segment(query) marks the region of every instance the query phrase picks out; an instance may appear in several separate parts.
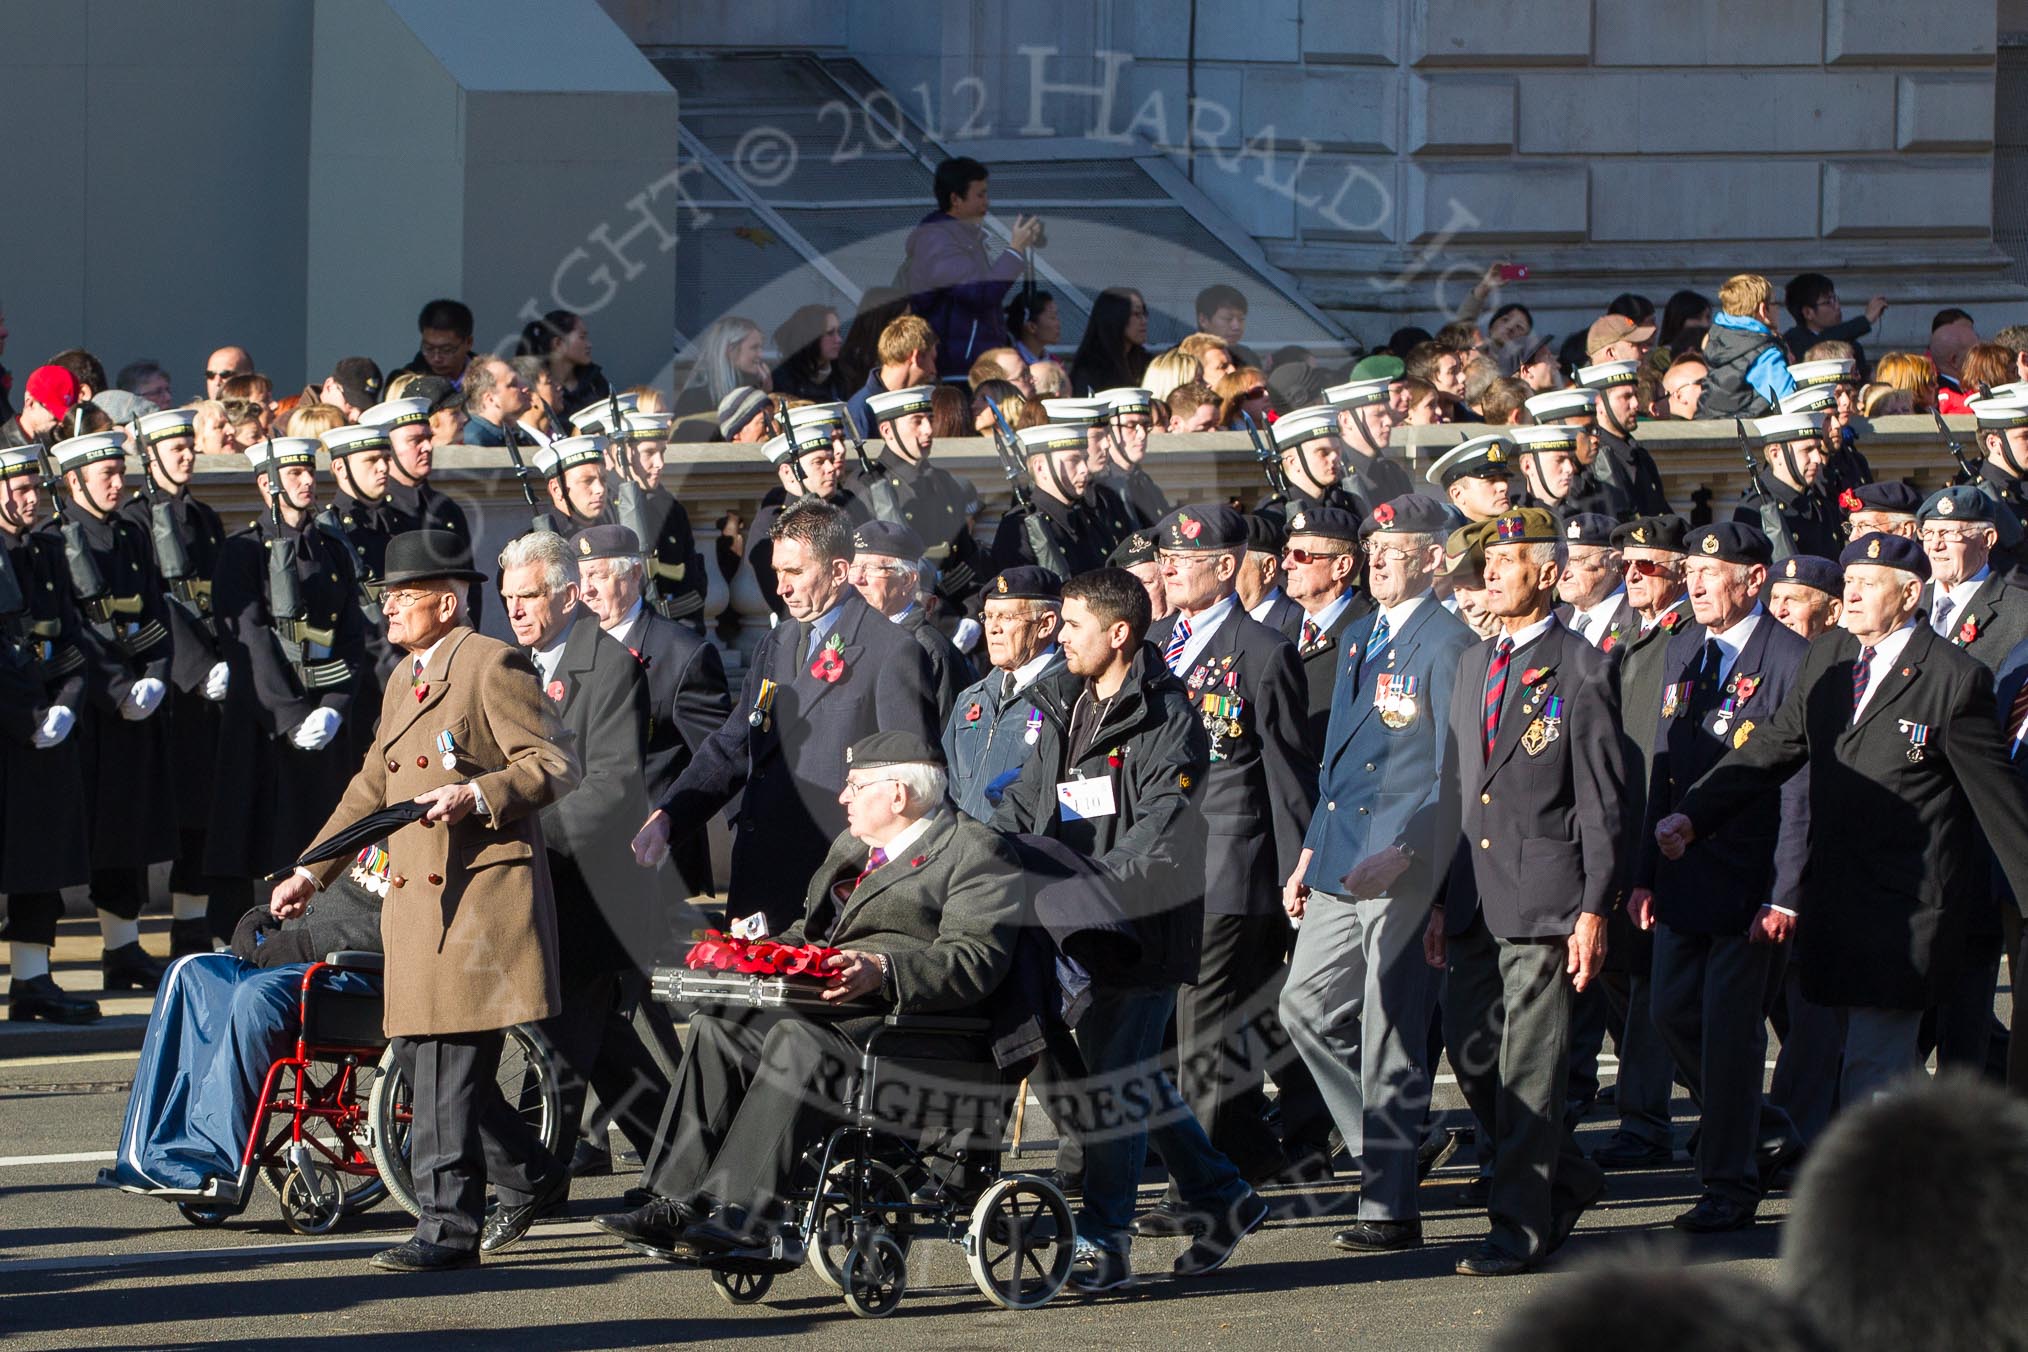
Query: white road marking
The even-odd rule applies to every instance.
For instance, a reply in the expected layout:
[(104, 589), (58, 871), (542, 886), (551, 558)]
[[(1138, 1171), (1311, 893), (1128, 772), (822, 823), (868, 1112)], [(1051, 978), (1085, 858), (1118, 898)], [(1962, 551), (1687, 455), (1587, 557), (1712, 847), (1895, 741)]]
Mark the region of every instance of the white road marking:
[(34, 1155), (10, 1156), (0, 1157), (0, 1167), (21, 1167), (25, 1166), (88, 1163), (112, 1163), (117, 1155), (112, 1151)]
[[(198, 1249), (177, 1249), (121, 1254), (81, 1254), (71, 1256), (0, 1261), (0, 1274), (113, 1270), (210, 1262), (244, 1262), (250, 1254), (258, 1254), (263, 1265), (289, 1261), (304, 1261), (378, 1251), (400, 1242), (402, 1232), (392, 1230), (382, 1235), (343, 1239), (286, 1241), (278, 1243), (255, 1236), (245, 1245)], [(541, 1222), (532, 1233), (543, 1238), (571, 1238), (601, 1234), (589, 1221)]]
[(0, 1072), (22, 1067), (76, 1064), (138, 1059), (139, 1050), (94, 1053), (66, 1054), (13, 1058), (0, 1058)]

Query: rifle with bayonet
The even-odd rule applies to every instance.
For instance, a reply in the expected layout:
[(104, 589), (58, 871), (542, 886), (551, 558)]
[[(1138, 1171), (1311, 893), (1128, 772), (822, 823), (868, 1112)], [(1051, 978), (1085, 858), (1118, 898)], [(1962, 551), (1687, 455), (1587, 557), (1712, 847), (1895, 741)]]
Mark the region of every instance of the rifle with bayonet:
[(303, 647), (305, 613), (298, 572), (298, 541), (281, 511), (285, 493), (280, 468), (272, 462), (272, 436), (265, 443), (263, 460), (269, 482), (267, 500), (273, 537), (266, 542), (266, 553), (270, 630), (285, 662), (302, 678), (306, 669)]
[[(531, 478), (534, 472), (526, 463), (521, 454), (517, 440), (522, 431), (516, 419), (508, 418), (502, 428), (504, 443), (516, 478), (531, 514), (530, 533), (550, 532), (551, 527), (532, 487)], [(556, 425), (551, 412), (552, 428)], [(546, 399), (543, 406), (548, 410)]]
[(152, 541), (158, 570), (166, 583), (169, 596), (202, 625), (207, 622), (192, 584), (192, 571), (187, 551), (175, 523), (172, 500), (160, 491), (154, 479), (148, 442), (137, 431), (136, 436), (140, 443), (142, 494), (148, 506)]
[(889, 471), (869, 457), (864, 440), (848, 411), (846, 420), (850, 430), (856, 458), (861, 468), (862, 480), (866, 484), (870, 510), (876, 519), (893, 524), (905, 524), (897, 488)]
[(1282, 466), (1280, 456), (1273, 448), (1271, 438), (1250, 414), (1242, 409), (1240, 416), (1273, 494), (1286, 503), (1293, 501), (1293, 492)]
[(1035, 562), (1067, 580), (1071, 575), (1068, 560), (1035, 507), (1030, 479), (1013, 430), (992, 395), (983, 395), (994, 421), (994, 444), (1010, 486), (1015, 505), (1023, 512), (1024, 539)]
[(1748, 473), (1748, 498), (1755, 499), (1761, 529), (1773, 546), (1773, 559), (1779, 561), (1796, 553), (1795, 540), (1777, 501), (1764, 483), (1760, 459), (1756, 454), (1743, 420), (1735, 418), (1736, 432)]
[(63, 510), (60, 483), (48, 446), (38, 438), (35, 442), (42, 471), (41, 484), (44, 496), (48, 499), (62, 539), (70, 581), (80, 611), (92, 624), (105, 625), (112, 619), (112, 600), (106, 583), (85, 537), (83, 526)]

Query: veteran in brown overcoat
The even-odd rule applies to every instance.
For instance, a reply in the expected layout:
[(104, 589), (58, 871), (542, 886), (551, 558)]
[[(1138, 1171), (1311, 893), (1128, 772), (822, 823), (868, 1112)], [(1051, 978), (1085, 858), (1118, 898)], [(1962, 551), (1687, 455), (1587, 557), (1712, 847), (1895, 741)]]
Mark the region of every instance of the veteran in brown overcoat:
[[(562, 1193), (569, 1179), (503, 1098), (496, 1080), (505, 1027), (550, 1016), (559, 1008), (556, 915), (538, 813), (576, 786), (580, 770), (572, 744), (545, 700), (527, 655), (465, 626), (469, 586), (480, 579), (462, 537), (428, 529), (396, 537), (388, 546), (383, 601), (390, 643), (408, 654), (390, 677), (369, 751), (324, 830), (328, 835), (388, 806), (428, 801), (428, 814), (389, 837), (389, 887), (381, 918), (386, 957), (385, 1027), (412, 1088), (411, 1164), (422, 1213), (412, 1241), (374, 1256), (374, 1265), (397, 1271), (437, 1270), (477, 1263), (487, 1185), (501, 1198), (494, 1222), (511, 1226)], [(270, 908), (285, 918), (351, 863), (343, 858), (298, 871), (276, 888)]]

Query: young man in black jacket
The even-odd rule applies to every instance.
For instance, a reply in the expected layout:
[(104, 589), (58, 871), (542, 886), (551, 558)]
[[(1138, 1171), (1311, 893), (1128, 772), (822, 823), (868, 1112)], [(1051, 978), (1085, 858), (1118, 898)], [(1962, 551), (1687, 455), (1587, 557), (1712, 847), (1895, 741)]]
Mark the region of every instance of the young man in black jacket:
[(1085, 1291), (1111, 1290), (1131, 1280), (1127, 1251), (1139, 1177), (1151, 1136), (1189, 1207), (1211, 1219), (1174, 1265), (1182, 1277), (1222, 1267), (1241, 1238), (1264, 1222), (1268, 1208), (1208, 1138), (1161, 1068), (1162, 1040), (1180, 985), (1197, 977), (1204, 884), (1204, 824), (1198, 801), (1211, 758), (1208, 737), (1184, 689), (1144, 639), (1151, 618), (1146, 590), (1125, 570), (1101, 568), (1064, 585), (1061, 636), (1067, 671), (1037, 683), (1031, 698), (1044, 719), (1034, 754), (995, 812), (994, 828), (1058, 839), (1092, 860), (1132, 921), (1144, 948), (1139, 970), (1092, 986), (1090, 1003), (1076, 1022), (1077, 1040), (1097, 1090), (1085, 1099), (1092, 1118), (1078, 1124), (1084, 1151), (1084, 1193), (1072, 1281)]

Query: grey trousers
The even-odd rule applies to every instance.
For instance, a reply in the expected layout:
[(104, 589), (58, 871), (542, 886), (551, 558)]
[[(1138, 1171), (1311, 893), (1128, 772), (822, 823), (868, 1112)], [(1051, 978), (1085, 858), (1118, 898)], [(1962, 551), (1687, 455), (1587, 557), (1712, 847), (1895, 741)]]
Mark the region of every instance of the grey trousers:
[(1840, 1098), (1846, 1107), (1859, 1104), (1892, 1087), (1895, 1081), (1923, 1069), (1924, 1060), (1918, 1043), (1922, 1011), (1853, 1006), (1841, 1010), (1844, 1020), (1844, 1066), (1840, 1081)]
[(1444, 1013), (1448, 1055), (1464, 1095), (1494, 1146), (1489, 1243), (1516, 1257), (1533, 1260), (1548, 1252), (1559, 1219), (1589, 1204), (1603, 1187), (1603, 1172), (1579, 1151), (1565, 1113), (1573, 987), (1566, 973), (1567, 946), (1558, 939), (1509, 941), (1495, 938), (1478, 915), (1464, 933), (1449, 938)]
[(1626, 1016), (1617, 1040), (1618, 1062), (1614, 1102), (1620, 1118), (1617, 1138), (1651, 1146), (1671, 1147), (1673, 1141), (1670, 1102), (1673, 1086), (1673, 1064), (1669, 1047), (1652, 1020), (1652, 968), (1633, 971), (1628, 978)]
[[(1751, 943), (1745, 935), (1719, 936), (1682, 933), (1664, 924), (1656, 927), (1652, 996), (1652, 1017), (1701, 1113), (1695, 1160), (1703, 1192), (1746, 1205), (1756, 1205), (1762, 1194), (1755, 1154), (1770, 1126), (1763, 1121), (1762, 1083), (1765, 1071), (1766, 1027), (1763, 1003), (1775, 946)], [(1776, 1109), (1767, 1112), (1779, 1134), (1794, 1134)]]
[(1298, 932), (1279, 1006), (1282, 1024), (1312, 1075), (1348, 1152), (1361, 1167), (1359, 1217), (1368, 1220), (1413, 1221), (1419, 1217), (1416, 1154), (1430, 1093), (1430, 1069), (1423, 1062), (1436, 981), (1420, 949), (1429, 910), (1426, 900), (1401, 898), (1356, 899), (1314, 890)]
[(1845, 1028), (1841, 1010), (1809, 1002), (1801, 991), (1801, 973), (1793, 961), (1789, 964), (1780, 997), (1786, 1007), (1787, 1025), (1767, 1094), (1767, 1101), (1785, 1111), (1806, 1147), (1821, 1135), (1838, 1107)]

